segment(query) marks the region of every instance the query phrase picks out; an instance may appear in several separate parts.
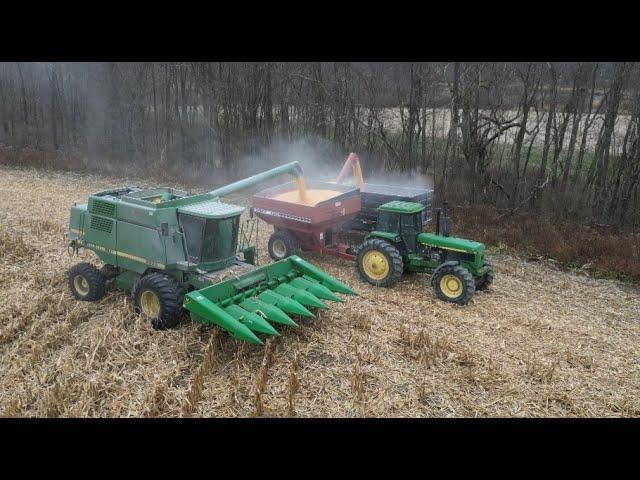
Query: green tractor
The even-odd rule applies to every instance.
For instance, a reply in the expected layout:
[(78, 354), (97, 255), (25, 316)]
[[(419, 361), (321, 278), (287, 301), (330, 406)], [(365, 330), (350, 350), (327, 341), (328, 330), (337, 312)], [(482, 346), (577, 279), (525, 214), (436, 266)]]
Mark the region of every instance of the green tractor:
[(315, 266), (296, 256), (262, 267), (255, 267), (255, 246), (243, 241), (239, 247), (239, 236), (247, 241), (246, 232), (239, 232), (240, 216), (245, 208), (219, 201), (221, 197), (284, 173), (299, 176), (303, 173), (297, 161), (287, 164), (206, 193), (190, 195), (172, 188), (141, 189), (135, 187), (104, 191), (91, 195), (86, 203), (71, 207), (69, 231), (65, 234), (72, 254), (83, 248), (92, 250), (105, 265), (100, 269), (89, 263), (80, 263), (71, 268), (68, 275), (69, 288), (76, 300), (95, 301), (104, 297), (107, 280), (114, 280), (119, 288), (132, 292), (135, 309), (150, 318), (154, 327), (160, 329), (172, 327), (181, 320), (183, 308), (189, 311), (193, 320), (223, 328), (235, 337), (257, 344), (263, 343), (256, 334), (279, 335), (271, 323), (290, 326), (297, 326), (290, 315), (313, 317), (310, 308), (327, 309), (323, 300), (342, 301), (335, 293), (356, 294), (349, 287)]
[(356, 258), (357, 269), (362, 279), (373, 285), (391, 287), (399, 280), (404, 272), (425, 272), (431, 274), (431, 283), (438, 297), (443, 300), (463, 305), (469, 302), (476, 290), (486, 289), (492, 282), (494, 277), (493, 268), (485, 256), (484, 244), (473, 241), (449, 236), (450, 220), (446, 215), (446, 205), (441, 227), (441, 209), (436, 210), (436, 234), (423, 232), (423, 215), (424, 205), (415, 202), (393, 201), (382, 205), (378, 209), (376, 229), (367, 235), (357, 251)]

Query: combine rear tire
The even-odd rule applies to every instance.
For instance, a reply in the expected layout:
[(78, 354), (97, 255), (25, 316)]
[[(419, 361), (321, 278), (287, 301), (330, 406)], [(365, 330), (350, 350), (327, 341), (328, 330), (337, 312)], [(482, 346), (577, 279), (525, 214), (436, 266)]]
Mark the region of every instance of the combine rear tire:
[(282, 260), (297, 253), (298, 249), (298, 242), (294, 235), (285, 230), (278, 230), (271, 235), (268, 242), (268, 249), (270, 257), (275, 261)]
[(359, 248), (356, 257), (356, 265), (361, 278), (365, 281), (375, 286), (392, 287), (401, 277), (404, 269), (402, 257), (396, 247), (389, 243), (378, 238), (373, 238), (365, 241)]
[(476, 290), (481, 290), (479, 291), (485, 290), (493, 283), (494, 277), (493, 265), (489, 262), (485, 262), (485, 265), (489, 267), (488, 271), (480, 277), (475, 280), (475, 286)]
[(465, 268), (459, 265), (444, 265), (436, 269), (432, 277), (431, 282), (438, 298), (448, 302), (464, 305), (471, 299), (475, 292), (475, 280), (469, 271)]
[(135, 309), (137, 313), (142, 313), (150, 318), (154, 328), (161, 330), (173, 327), (180, 322), (182, 313), (181, 300), (182, 295), (175, 281), (171, 278), (161, 273), (154, 272), (146, 275), (137, 280), (133, 289), (133, 294)]
[(86, 301), (97, 301), (104, 297), (106, 280), (99, 270), (93, 265), (89, 263), (83, 262), (72, 267), (68, 273), (68, 284), (72, 294), (77, 300)]

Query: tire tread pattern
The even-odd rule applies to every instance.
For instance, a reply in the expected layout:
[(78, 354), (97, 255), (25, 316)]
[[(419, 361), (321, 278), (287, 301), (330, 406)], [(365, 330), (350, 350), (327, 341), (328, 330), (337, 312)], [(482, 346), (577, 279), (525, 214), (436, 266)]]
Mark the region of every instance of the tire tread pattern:
[[(432, 276), (431, 283), (435, 291), (438, 298), (444, 301), (465, 305), (470, 301), (474, 294), (476, 289), (475, 280), (472, 275), (467, 269), (460, 265), (447, 265), (437, 269)], [(457, 299), (452, 299), (446, 296), (441, 290), (439, 284), (442, 277), (447, 274), (453, 274), (462, 280), (464, 287), (463, 295)]]
[[(397, 248), (388, 242), (378, 238), (371, 238), (363, 242), (358, 249), (356, 256), (356, 264), (359, 275), (365, 281), (375, 286), (392, 287), (402, 276), (404, 269), (403, 260), (401, 255)], [(390, 266), (390, 273), (385, 279), (378, 281), (372, 279), (366, 275), (362, 266), (362, 259), (365, 253), (372, 250), (376, 250), (381, 252), (386, 256)]]
[[(270, 237), (268, 243), (268, 251), (270, 256), (274, 261), (278, 261), (288, 257), (297, 253), (298, 249), (298, 242), (293, 234), (286, 230), (276, 230)], [(279, 238), (284, 244), (286, 248), (286, 253), (285, 257), (281, 258), (275, 256), (272, 250), (273, 242)]]
[[(106, 280), (98, 268), (92, 264), (87, 262), (82, 262), (72, 266), (68, 273), (68, 285), (72, 294), (77, 300), (84, 301), (97, 301), (104, 297), (106, 290)], [(79, 274), (85, 277), (89, 283), (89, 293), (83, 297), (76, 290), (74, 284), (74, 278)]]
[(160, 304), (160, 316), (152, 320), (152, 324), (155, 329), (161, 330), (173, 327), (180, 322), (182, 314), (182, 298), (184, 294), (181, 289), (179, 289), (175, 280), (167, 275), (157, 272), (152, 272), (141, 277), (134, 283), (133, 294), (135, 309), (137, 313), (141, 313), (140, 298), (142, 291), (146, 289), (154, 291), (158, 297)]

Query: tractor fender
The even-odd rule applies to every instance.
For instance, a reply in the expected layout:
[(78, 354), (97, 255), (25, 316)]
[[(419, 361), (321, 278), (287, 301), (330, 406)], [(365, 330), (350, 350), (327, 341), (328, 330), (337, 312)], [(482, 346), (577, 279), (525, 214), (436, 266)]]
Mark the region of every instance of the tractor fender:
[(447, 261), (439, 265), (433, 272), (431, 276), (431, 282), (432, 286), (437, 273), (439, 270), (447, 266), (455, 266), (459, 264), (459, 261), (455, 261), (454, 260), (450, 261)]

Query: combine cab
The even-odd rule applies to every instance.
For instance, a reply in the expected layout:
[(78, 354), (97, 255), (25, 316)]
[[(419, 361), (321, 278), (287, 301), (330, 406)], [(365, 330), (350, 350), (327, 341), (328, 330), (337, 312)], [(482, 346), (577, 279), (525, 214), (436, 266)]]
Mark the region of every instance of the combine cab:
[(301, 258), (294, 257), (263, 267), (255, 267), (255, 246), (245, 245), (238, 249), (239, 220), (244, 208), (221, 202), (221, 197), (285, 173), (301, 178), (302, 170), (296, 161), (204, 194), (190, 195), (172, 188), (147, 189), (129, 188), (101, 192), (90, 196), (88, 203), (71, 207), (69, 231), (66, 235), (72, 252), (85, 248), (92, 250), (106, 265), (100, 270), (88, 263), (76, 264), (69, 272), (69, 287), (76, 300), (96, 301), (104, 296), (106, 282), (114, 278), (118, 287), (132, 292), (136, 310), (150, 317), (154, 327), (161, 329), (174, 326), (180, 321), (183, 307), (190, 312), (193, 320), (223, 328), (235, 337), (257, 344), (263, 343), (256, 334), (278, 335), (273, 324), (296, 326), (293, 316), (310, 317), (313, 309), (328, 308), (324, 301), (342, 301), (335, 293), (354, 294), (347, 286)]

